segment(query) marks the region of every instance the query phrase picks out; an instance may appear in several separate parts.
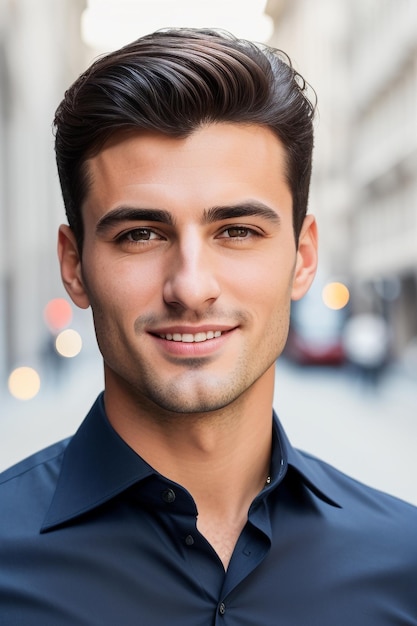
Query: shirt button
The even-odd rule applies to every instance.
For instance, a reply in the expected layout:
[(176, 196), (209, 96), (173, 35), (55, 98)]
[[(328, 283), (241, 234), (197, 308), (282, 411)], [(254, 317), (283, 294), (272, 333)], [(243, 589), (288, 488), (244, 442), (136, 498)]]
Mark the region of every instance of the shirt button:
[(185, 542), (187, 546), (192, 546), (194, 543), (194, 539), (192, 535), (187, 535), (185, 539)]
[(224, 603), (222, 601), (219, 606), (219, 614), (223, 616), (224, 615), (226, 611), (226, 607)]
[(171, 488), (164, 490), (161, 495), (164, 502), (168, 503), (172, 503), (174, 502), (176, 497), (175, 493)]

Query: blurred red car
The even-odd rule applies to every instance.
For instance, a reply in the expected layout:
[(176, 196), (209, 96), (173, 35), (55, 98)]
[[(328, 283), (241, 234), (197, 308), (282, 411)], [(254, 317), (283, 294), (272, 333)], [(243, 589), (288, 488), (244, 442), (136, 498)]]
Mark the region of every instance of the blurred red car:
[(288, 359), (302, 365), (342, 365), (345, 360), (345, 353), (343, 345), (343, 328), (345, 320), (345, 313), (341, 310), (331, 309), (324, 304), (320, 294), (314, 291), (308, 293), (299, 301), (292, 303), (290, 330), (284, 354)]

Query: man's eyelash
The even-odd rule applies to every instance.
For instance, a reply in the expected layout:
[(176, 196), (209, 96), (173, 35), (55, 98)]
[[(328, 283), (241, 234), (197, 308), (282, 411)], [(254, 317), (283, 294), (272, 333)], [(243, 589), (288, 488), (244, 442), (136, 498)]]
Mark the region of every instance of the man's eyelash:
[[(162, 240), (164, 237), (151, 227), (136, 227), (125, 231), (115, 236), (113, 240), (117, 243), (138, 244), (145, 244), (157, 240)], [(230, 225), (221, 229), (218, 236), (221, 238), (239, 241), (243, 241), (252, 237), (261, 237), (263, 234), (256, 229), (248, 226), (240, 225)], [(132, 235), (135, 233), (142, 233), (143, 237), (139, 237), (135, 240)], [(234, 230), (236, 234), (231, 234)]]
[[(246, 235), (259, 237), (263, 235), (257, 230), (247, 226), (239, 225), (232, 225), (234, 226), (229, 226), (221, 231), (221, 234), (227, 233), (229, 231), (245, 231)], [(234, 236), (236, 237), (229, 237), (232, 239), (247, 238), (245, 237), (241, 237), (238, 235)]]
[[(135, 244), (136, 243), (145, 243), (153, 240), (154, 239), (160, 238), (158, 234), (151, 228), (145, 227), (138, 227), (126, 231), (119, 234), (115, 237), (115, 241), (119, 243), (124, 242)], [(136, 242), (134, 239), (130, 238), (134, 232), (141, 232), (144, 234), (148, 234), (149, 236), (148, 238), (138, 239)], [(156, 237), (152, 237), (153, 234)]]

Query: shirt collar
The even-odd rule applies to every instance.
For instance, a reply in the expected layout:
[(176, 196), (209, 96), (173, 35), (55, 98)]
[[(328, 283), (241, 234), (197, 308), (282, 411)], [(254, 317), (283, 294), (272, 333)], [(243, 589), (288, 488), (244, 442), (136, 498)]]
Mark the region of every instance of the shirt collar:
[[(105, 503), (134, 484), (158, 473), (129, 447), (111, 426), (105, 414), (103, 394), (100, 394), (87, 416), (65, 450), (60, 473), (50, 507), (45, 517), (41, 532), (45, 532)], [(316, 464), (292, 447), (277, 417), (274, 412), (274, 437), (271, 490), (280, 482), (288, 466), (293, 466), (307, 487), (318, 497), (329, 504), (339, 506), (332, 494), (334, 487), (319, 464)]]
[(153, 474), (153, 469), (127, 445), (111, 426), (105, 414), (104, 401), (104, 394), (100, 394), (83, 422), (65, 450), (60, 473), (52, 501), (41, 530), (44, 531), (68, 521), (104, 503), (134, 484)]
[(292, 446), (275, 412), (274, 413), (274, 432), (273, 441), (275, 446), (277, 441), (280, 449), (280, 463), (282, 467), (281, 471), (276, 469), (277, 455), (273, 452), (273, 461), (272, 474), (271, 487), (276, 486), (280, 482), (279, 478), (282, 471), (286, 471), (287, 467), (292, 467), (300, 477), (302, 481), (308, 489), (323, 501), (335, 507), (342, 508), (340, 502), (340, 492), (331, 477), (326, 471), (326, 464), (312, 456), (301, 452)]

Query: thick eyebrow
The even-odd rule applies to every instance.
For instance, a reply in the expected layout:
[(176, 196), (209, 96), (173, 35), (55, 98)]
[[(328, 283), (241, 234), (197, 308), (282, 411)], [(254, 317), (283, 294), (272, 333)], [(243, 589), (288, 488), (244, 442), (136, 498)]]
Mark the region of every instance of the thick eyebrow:
[(278, 213), (268, 206), (261, 202), (257, 201), (249, 201), (235, 205), (219, 206), (213, 207), (204, 211), (204, 221), (207, 223), (211, 223), (228, 219), (241, 218), (255, 216), (261, 217), (277, 224), (281, 221)]
[(101, 218), (96, 225), (96, 232), (98, 235), (102, 235), (109, 231), (113, 227), (119, 223), (125, 221), (142, 221), (159, 222), (173, 226), (173, 216), (167, 211), (160, 209), (134, 208), (136, 207), (120, 207), (110, 211)]
[[(174, 224), (174, 217), (168, 211), (154, 208), (119, 207), (110, 211), (100, 218), (96, 226), (96, 234), (102, 236), (115, 226), (121, 222), (130, 221), (138, 221), (157, 222), (173, 226)], [(254, 216), (258, 216), (277, 224), (280, 224), (280, 217), (273, 209), (261, 202), (257, 201), (250, 201), (234, 205), (216, 206), (204, 210), (203, 219), (203, 223), (213, 223), (224, 220)]]

